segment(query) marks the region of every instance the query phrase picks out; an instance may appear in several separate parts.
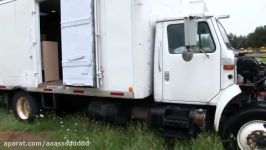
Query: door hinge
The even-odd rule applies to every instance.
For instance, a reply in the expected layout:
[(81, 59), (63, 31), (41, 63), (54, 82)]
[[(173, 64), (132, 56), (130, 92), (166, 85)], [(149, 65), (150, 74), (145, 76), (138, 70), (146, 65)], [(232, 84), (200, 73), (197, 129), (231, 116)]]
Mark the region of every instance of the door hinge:
[(34, 48), (38, 43), (36, 42), (32, 42)]
[(35, 78), (36, 77), (40, 74), (36, 72), (34, 74)]
[(98, 69), (97, 77), (100, 85), (102, 85), (103, 84), (104, 72), (103, 68), (101, 67), (99, 71)]
[(37, 12), (36, 11), (32, 11), (31, 15), (32, 13), (32, 15), (36, 15)]
[(101, 79), (105, 76), (103, 74), (104, 72), (102, 67), (98, 72), (97, 77), (99, 79)]

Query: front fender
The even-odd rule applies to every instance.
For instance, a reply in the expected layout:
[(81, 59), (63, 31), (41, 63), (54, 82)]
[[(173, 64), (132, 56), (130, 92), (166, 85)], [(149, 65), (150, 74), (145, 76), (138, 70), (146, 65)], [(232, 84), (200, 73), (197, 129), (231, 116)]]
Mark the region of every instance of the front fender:
[(222, 114), (224, 109), (229, 102), (235, 97), (241, 93), (241, 90), (239, 86), (235, 84), (234, 84), (222, 90), (221, 91), (220, 93), (215, 100), (211, 101), (211, 103), (216, 103), (216, 109), (214, 121), (215, 130), (217, 131), (219, 130), (219, 126), (221, 117)]

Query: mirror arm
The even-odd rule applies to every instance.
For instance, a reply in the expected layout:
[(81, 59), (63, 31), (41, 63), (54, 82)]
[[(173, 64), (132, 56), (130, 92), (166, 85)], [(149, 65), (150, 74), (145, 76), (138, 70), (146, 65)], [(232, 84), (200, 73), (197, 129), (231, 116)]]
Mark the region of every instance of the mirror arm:
[(210, 57), (204, 50), (200, 49), (199, 50), (203, 53), (204, 53), (207, 58), (209, 59)]

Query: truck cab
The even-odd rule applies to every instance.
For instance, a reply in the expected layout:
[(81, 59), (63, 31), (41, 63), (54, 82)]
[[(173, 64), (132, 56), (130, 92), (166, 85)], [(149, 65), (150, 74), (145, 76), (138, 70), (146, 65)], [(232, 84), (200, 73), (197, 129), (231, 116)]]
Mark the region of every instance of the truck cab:
[[(218, 19), (223, 17), (216, 17), (212, 15), (207, 15), (201, 14), (172, 19), (166, 19), (157, 21), (156, 30), (154, 60), (154, 100), (158, 103), (150, 112), (151, 121), (155, 127), (159, 127), (166, 136), (172, 136), (180, 138), (185, 136), (189, 137), (193, 137), (198, 130), (204, 130), (213, 125), (220, 134), (223, 140), (226, 149), (237, 149), (237, 147), (244, 150), (253, 149), (265, 149), (265, 138), (266, 128), (265, 115), (266, 111), (265, 94), (266, 65), (262, 62), (258, 62), (255, 57), (240, 54), (231, 46), (225, 30)], [(207, 123), (213, 119), (213, 124)]]
[[(158, 102), (181, 103), (190, 104), (188, 103), (207, 105), (205, 104), (215, 103), (222, 90), (235, 85), (236, 78), (235, 73), (235, 51), (231, 48), (225, 31), (218, 19), (213, 16), (199, 16), (190, 16), (190, 21), (197, 25), (189, 28), (189, 23), (185, 23), (186, 19), (182, 18), (176, 19), (161, 20), (157, 22), (156, 33), (154, 65), (154, 82), (155, 100)], [(195, 45), (187, 45), (188, 41), (185, 39), (194, 40)], [(185, 37), (190, 35), (195, 36), (190, 39)], [(186, 60), (186, 56), (190, 58), (190, 60)], [(191, 49), (190, 53), (186, 52)], [(186, 28), (188, 32), (185, 31)]]

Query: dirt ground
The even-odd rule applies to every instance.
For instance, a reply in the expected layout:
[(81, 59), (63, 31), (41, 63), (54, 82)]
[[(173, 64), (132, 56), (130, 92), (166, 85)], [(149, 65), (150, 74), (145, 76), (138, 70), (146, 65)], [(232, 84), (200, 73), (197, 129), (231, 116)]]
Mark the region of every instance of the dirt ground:
[(37, 134), (33, 133), (25, 132), (7, 131), (3, 131), (5, 132), (0, 132), (0, 142), (1, 144), (0, 149), (15, 150), (20, 149), (18, 150), (25, 149), (42, 149), (39, 147), (27, 147), (21, 148), (23, 147), (15, 146), (8, 147), (4, 144), (7, 142), (27, 142), (25, 143), (32, 142), (36, 142), (51, 141), (51, 139), (54, 139), (54, 134), (50, 131), (44, 132), (44, 131)]
[(39, 135), (35, 134), (26, 132), (12, 132), (7, 131), (3, 132), (0, 132), (0, 141), (5, 142), (5, 141), (10, 142), (19, 142), (23, 141), (30, 142), (35, 141), (33, 142), (38, 141), (42, 141), (48, 139), (50, 139), (53, 135), (54, 134), (49, 131), (50, 132), (42, 132), (37, 134)]

